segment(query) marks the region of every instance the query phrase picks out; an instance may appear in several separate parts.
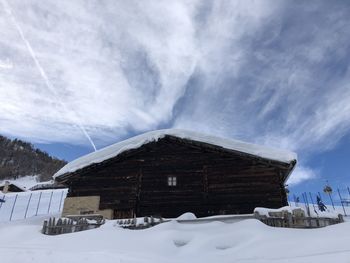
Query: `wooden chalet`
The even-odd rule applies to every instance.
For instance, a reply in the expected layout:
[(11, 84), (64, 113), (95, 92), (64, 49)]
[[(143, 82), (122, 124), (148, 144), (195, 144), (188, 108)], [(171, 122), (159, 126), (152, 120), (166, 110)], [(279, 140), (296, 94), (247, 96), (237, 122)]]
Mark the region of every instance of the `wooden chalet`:
[(97, 213), (102, 214), (107, 218), (125, 218), (137, 216), (149, 216), (176, 217), (186, 212), (191, 212), (200, 217), (221, 214), (240, 214), (253, 213), (254, 207), (278, 208), (287, 205), (287, 200), (284, 185), (296, 163), (296, 155), (290, 152), (273, 149), (237, 141), (208, 136), (188, 131), (171, 129), (150, 132), (126, 140), (82, 157), (68, 164), (54, 175), (56, 182), (65, 185), (69, 188), (68, 195), (65, 201), (63, 215), (74, 214), (86, 214)]

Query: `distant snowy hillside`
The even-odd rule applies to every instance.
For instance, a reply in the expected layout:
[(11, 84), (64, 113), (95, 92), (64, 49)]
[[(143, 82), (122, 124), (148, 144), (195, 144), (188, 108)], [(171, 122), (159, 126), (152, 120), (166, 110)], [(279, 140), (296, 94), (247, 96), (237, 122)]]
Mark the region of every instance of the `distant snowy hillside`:
[(35, 148), (32, 144), (16, 139), (12, 140), (0, 135), (0, 180), (5, 179), (12, 179), (24, 176), (31, 176), (35, 175), (39, 176), (39, 181), (45, 181), (50, 180), (53, 174), (66, 164), (66, 162), (55, 158), (48, 155), (47, 153)]

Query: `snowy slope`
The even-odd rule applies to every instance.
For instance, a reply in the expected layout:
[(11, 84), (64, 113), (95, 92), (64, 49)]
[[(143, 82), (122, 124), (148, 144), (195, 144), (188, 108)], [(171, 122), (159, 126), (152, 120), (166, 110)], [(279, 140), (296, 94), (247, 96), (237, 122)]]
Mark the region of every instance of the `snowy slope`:
[(223, 147), (224, 148), (254, 155), (268, 159), (288, 163), (297, 159), (296, 154), (292, 152), (276, 149), (235, 140), (206, 135), (190, 131), (175, 129), (166, 129), (162, 130), (157, 130), (142, 134), (112, 145), (95, 152), (88, 154), (69, 163), (62, 168), (53, 176), (54, 178), (69, 172), (73, 172), (94, 163), (99, 163), (103, 161), (114, 157), (127, 150), (138, 148), (144, 144), (149, 142), (156, 141), (167, 135), (171, 135), (180, 138), (203, 142)]
[(106, 263), (118, 262), (129, 263), (165, 263), (170, 262), (193, 263), (218, 262), (222, 263), (237, 262), (265, 263), (269, 262), (294, 263), (327, 263), (332, 262), (343, 263), (350, 262), (350, 223), (344, 223), (324, 228), (307, 230), (275, 228), (269, 227), (256, 220), (251, 219), (232, 224), (228, 224), (217, 222), (202, 224), (181, 224), (174, 222), (165, 223), (146, 230), (132, 230), (122, 229), (114, 226), (115, 221), (110, 221), (99, 229), (56, 236), (45, 236), (40, 233), (43, 217), (29, 221), (20, 221), (9, 223), (0, 223), (0, 252), (1, 258), (13, 263), (33, 262), (40, 263), (54, 262), (77, 263), (101, 262)]

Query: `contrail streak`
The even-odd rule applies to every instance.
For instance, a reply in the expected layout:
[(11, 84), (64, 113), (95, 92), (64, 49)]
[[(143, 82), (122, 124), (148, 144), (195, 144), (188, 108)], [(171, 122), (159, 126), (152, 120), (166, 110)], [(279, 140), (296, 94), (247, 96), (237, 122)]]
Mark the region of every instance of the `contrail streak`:
[[(69, 113), (73, 111), (68, 109), (66, 105), (60, 100), (55, 88), (49, 79), (39, 61), (31, 45), (24, 35), (24, 34), (21, 28), (17, 22), (11, 10), (10, 6), (7, 1), (8, 0), (1, 0), (3, 6), (6, 12), (7, 12), (16, 28), (27, 48), (30, 54), (34, 61), (36, 66), (45, 82), (45, 83), (48, 88), (54, 95), (65, 111)], [(79, 120), (75, 120), (77, 125), (89, 141), (95, 151), (97, 150), (95, 145), (91, 138), (84, 127), (80, 122)]]

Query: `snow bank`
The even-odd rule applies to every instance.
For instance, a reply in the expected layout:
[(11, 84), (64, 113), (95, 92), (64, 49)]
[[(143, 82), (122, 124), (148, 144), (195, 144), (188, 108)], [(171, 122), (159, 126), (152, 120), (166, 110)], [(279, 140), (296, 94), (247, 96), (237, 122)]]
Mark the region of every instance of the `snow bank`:
[(344, 223), (323, 228), (310, 230), (275, 228), (269, 227), (254, 219), (246, 220), (232, 224), (216, 222), (204, 224), (181, 224), (174, 221), (143, 230), (129, 230), (114, 226), (116, 221), (108, 221), (101, 228), (80, 232), (55, 236), (47, 236), (40, 233), (42, 220), (21, 221), (4, 224), (0, 222), (0, 252), (2, 260), (13, 263), (33, 262), (40, 263), (71, 263), (90, 263), (94, 262), (113, 263), (117, 262), (140, 263), (207, 263), (218, 262), (223, 263), (240, 262), (263, 263), (272, 262), (299, 263), (303, 262), (314, 263), (327, 263), (331, 262), (348, 263), (350, 256), (350, 223)]
[(228, 149), (253, 155), (272, 160), (281, 161), (279, 162), (289, 163), (297, 159), (296, 154), (292, 152), (271, 148), (235, 140), (206, 135), (190, 131), (175, 129), (166, 129), (162, 130), (158, 130), (145, 133), (125, 140), (79, 158), (69, 163), (59, 170), (53, 177), (53, 179), (69, 172), (73, 172), (94, 163), (99, 163), (116, 156), (127, 150), (138, 148), (147, 143), (158, 140), (167, 135), (174, 136), (180, 138), (203, 142), (210, 144), (219, 146)]
[(195, 216), (196, 215), (190, 212), (186, 212), (188, 213), (185, 213), (175, 219), (178, 220), (192, 220), (198, 218)]

